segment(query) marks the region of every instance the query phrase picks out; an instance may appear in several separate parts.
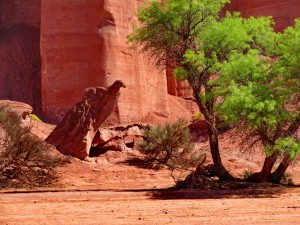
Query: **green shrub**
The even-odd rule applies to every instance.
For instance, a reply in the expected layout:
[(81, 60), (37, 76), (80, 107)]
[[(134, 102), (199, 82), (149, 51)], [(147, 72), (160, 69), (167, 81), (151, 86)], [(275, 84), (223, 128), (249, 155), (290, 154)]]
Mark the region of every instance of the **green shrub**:
[(173, 123), (166, 123), (165, 125), (149, 126), (144, 130), (144, 140), (139, 144), (139, 148), (141, 152), (147, 156), (156, 166), (167, 165), (171, 170), (178, 169), (186, 169), (197, 165), (200, 156), (199, 152), (193, 151), (194, 145), (188, 127), (187, 128), (188, 122), (180, 118), (177, 122)]
[(65, 159), (59, 157), (55, 157), (51, 155), (49, 150), (50, 148), (48, 144), (38, 138), (34, 135), (30, 133), (30, 126), (26, 126), (22, 124), (21, 117), (16, 114), (7, 106), (2, 106), (0, 109), (0, 124), (4, 131), (4, 137), (0, 144), (0, 187), (30, 187), (48, 185), (52, 183), (57, 177), (54, 168), (60, 164), (65, 163)]

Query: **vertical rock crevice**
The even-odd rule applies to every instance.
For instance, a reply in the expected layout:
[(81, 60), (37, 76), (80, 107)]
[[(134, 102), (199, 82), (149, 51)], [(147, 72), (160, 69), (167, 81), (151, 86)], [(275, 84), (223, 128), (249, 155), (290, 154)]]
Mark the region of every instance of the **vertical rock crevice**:
[(27, 103), (33, 107), (35, 113), (39, 113), (41, 104), (41, 75), (40, 71), (41, 65), (41, 59), (39, 45), (39, 29), (28, 25), (18, 24), (9, 28), (0, 30), (0, 82), (1, 86), (0, 91), (0, 99), (7, 99)]
[(25, 1), (9, 0), (0, 0), (0, 99), (6, 99), (18, 101), (26, 103), (30, 105), (34, 108), (34, 113), (40, 114), (41, 104), (41, 66), (40, 43), (40, 0), (29, 0)]

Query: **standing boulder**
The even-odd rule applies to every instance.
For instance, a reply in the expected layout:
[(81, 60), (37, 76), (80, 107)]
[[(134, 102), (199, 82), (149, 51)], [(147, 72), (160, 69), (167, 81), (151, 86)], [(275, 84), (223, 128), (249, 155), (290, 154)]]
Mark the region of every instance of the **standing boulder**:
[(116, 105), (120, 94), (120, 88), (125, 86), (123, 82), (118, 80), (114, 82), (111, 86), (106, 89), (101, 87), (92, 87), (85, 89), (83, 96), (82, 101), (74, 105), (66, 114), (63, 119), (50, 134), (46, 139), (47, 142), (54, 145), (58, 150), (67, 155), (71, 155), (81, 159), (86, 158), (89, 154), (93, 139), (98, 129), (111, 113)]

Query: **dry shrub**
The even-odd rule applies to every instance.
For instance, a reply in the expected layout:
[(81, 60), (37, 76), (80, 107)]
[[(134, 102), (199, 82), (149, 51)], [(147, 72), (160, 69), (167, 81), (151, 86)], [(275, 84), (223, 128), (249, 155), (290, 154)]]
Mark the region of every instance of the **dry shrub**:
[(22, 119), (7, 106), (0, 106), (0, 124), (5, 134), (3, 139), (0, 143), (0, 188), (15, 187), (19, 188), (24, 187), (46, 186), (52, 184), (57, 179), (57, 175), (54, 169), (57, 166), (66, 163), (65, 159), (60, 157), (54, 156), (50, 154), (50, 146), (30, 132), (31, 128), (30, 126), (26, 126), (22, 123)]
[[(149, 126), (144, 129), (144, 140), (139, 144), (139, 148), (141, 152), (147, 156), (148, 160), (153, 163), (154, 167), (166, 166), (172, 171), (172, 175), (175, 170), (183, 171), (188, 170), (193, 167), (197, 166), (201, 158), (203, 158), (203, 154), (198, 151), (194, 151), (194, 144), (190, 133), (188, 127), (188, 123), (185, 119), (180, 119), (174, 123), (166, 123), (165, 125)], [(178, 183), (178, 177), (173, 177), (175, 182)]]

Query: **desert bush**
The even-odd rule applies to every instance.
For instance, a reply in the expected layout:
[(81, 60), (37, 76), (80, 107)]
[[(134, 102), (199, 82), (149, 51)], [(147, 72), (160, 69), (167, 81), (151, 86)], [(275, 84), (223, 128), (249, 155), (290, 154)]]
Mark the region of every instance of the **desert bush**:
[(0, 109), (0, 124), (4, 132), (4, 137), (1, 141), (0, 146), (0, 187), (28, 187), (48, 185), (52, 183), (57, 177), (54, 168), (59, 165), (65, 162), (64, 158), (56, 157), (50, 154), (50, 146), (46, 143), (34, 135), (30, 133), (31, 127), (22, 124), (22, 119), (7, 106), (2, 106)]
[(155, 166), (159, 167), (164, 165), (165, 166), (172, 170), (179, 169), (187, 169), (196, 166), (199, 162), (200, 157), (203, 155), (199, 152), (194, 151), (194, 144), (190, 133), (187, 125), (188, 125), (187, 121), (180, 119), (174, 123), (166, 123), (165, 125), (149, 126), (144, 130), (144, 140), (139, 144), (139, 148), (142, 153), (146, 155), (149, 160), (152, 161)]

